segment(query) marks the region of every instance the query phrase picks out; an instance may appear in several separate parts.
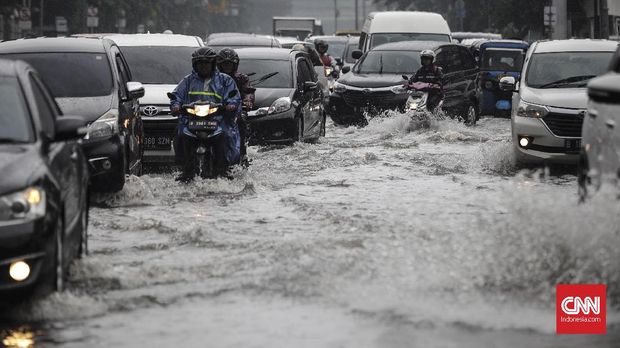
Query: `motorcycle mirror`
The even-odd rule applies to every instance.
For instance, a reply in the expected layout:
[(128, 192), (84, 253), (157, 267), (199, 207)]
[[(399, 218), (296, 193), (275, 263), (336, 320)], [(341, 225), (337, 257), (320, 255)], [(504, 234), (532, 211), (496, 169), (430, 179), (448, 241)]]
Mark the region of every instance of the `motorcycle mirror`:
[(408, 81), (409, 79), (409, 77), (405, 75), (402, 75), (402, 77), (403, 79)]

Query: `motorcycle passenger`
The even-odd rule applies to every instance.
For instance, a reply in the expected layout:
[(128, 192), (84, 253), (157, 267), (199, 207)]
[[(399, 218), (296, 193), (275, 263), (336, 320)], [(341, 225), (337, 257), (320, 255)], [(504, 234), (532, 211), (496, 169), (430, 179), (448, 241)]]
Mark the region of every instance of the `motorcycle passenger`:
[(171, 101), (171, 111), (173, 115), (179, 115), (178, 122), (180, 148), (183, 153), (183, 169), (181, 175), (175, 179), (179, 181), (186, 182), (192, 181), (196, 173), (197, 166), (195, 153), (198, 145), (197, 137), (187, 128), (188, 118), (181, 110), (182, 105), (200, 101), (219, 103), (226, 105), (223, 120), (220, 125), (223, 131), (215, 148), (215, 170), (218, 175), (225, 175), (231, 165), (238, 163), (239, 159), (239, 134), (235, 120), (237, 110), (240, 106), (241, 100), (234, 80), (229, 76), (218, 71), (216, 67), (217, 53), (210, 47), (201, 47), (192, 53), (192, 65), (193, 71), (180, 82), (172, 93), (174, 97)]
[(438, 88), (433, 88), (428, 91), (428, 95), (427, 106), (428, 110), (433, 111), (439, 106), (444, 97), (443, 85), (442, 81), (443, 77), (443, 73), (442, 68), (435, 63), (436, 56), (434, 50), (425, 50), (420, 53), (421, 66), (415, 74), (415, 75), (410, 78), (409, 83), (422, 82), (434, 84), (438, 85)]
[(337, 68), (338, 68), (336, 60), (327, 53), (329, 45), (323, 40), (317, 39), (314, 43), (316, 51), (319, 53), (320, 58), (322, 62), (325, 67), (331, 67), (332, 71), (332, 77), (338, 78), (338, 72)]
[(239, 108), (237, 116), (237, 124), (240, 136), (240, 155), (241, 163), (247, 166), (249, 163), (247, 157), (247, 139), (246, 135), (247, 131), (247, 122), (242, 109), (250, 110), (254, 104), (255, 96), (255, 88), (251, 87), (248, 75), (238, 72), (239, 61), (240, 61), (238, 54), (232, 48), (225, 48), (220, 50), (217, 57), (217, 67), (219, 71), (225, 73), (233, 78), (240, 93), (243, 109)]

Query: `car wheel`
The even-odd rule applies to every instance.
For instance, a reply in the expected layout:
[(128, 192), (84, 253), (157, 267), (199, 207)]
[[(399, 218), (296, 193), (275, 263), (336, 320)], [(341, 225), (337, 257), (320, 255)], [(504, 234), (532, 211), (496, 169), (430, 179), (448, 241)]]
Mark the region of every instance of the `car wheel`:
[(465, 124), (468, 125), (473, 126), (476, 124), (477, 118), (478, 118), (477, 111), (474, 105), (470, 104), (467, 109), (465, 119)]
[(589, 178), (588, 174), (589, 170), (589, 166), (588, 157), (583, 148), (580, 152), (578, 167), (578, 190), (579, 202), (582, 203), (586, 201), (588, 193)]
[(62, 221), (62, 211), (57, 219), (57, 221), (53, 237), (49, 241), (46, 248), (46, 257), (43, 261), (43, 266), (41, 280), (37, 287), (35, 294), (35, 297), (43, 297), (55, 291), (60, 292), (64, 290), (64, 278), (63, 255), (63, 243), (62, 238), (64, 234), (64, 225)]

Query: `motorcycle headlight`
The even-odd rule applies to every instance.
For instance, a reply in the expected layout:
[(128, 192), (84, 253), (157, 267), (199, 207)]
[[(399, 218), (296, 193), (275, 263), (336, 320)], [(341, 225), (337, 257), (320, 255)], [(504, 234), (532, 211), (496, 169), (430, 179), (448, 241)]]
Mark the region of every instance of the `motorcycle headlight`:
[(546, 116), (550, 111), (544, 106), (525, 102), (521, 100), (518, 105), (517, 110), (517, 116), (523, 117), (542, 118)]
[(268, 110), (268, 114), (272, 114), (284, 112), (290, 109), (291, 107), (291, 101), (290, 97), (281, 97), (274, 101)]
[(7, 221), (21, 219), (32, 219), (45, 216), (46, 210), (46, 198), (45, 191), (38, 187), (30, 187), (25, 190), (6, 195), (0, 197), (0, 221)]
[(326, 77), (330, 77), (333, 71), (334, 70), (330, 67), (325, 67), (325, 75)]
[(218, 107), (211, 107), (211, 105), (207, 104), (203, 105), (196, 105), (192, 108), (187, 108), (187, 112), (191, 114), (199, 117), (203, 117), (214, 114), (218, 111)]
[(391, 88), (391, 91), (396, 94), (400, 94), (407, 93), (408, 91), (408, 90), (405, 86), (401, 85), (398, 85)]
[(110, 109), (104, 114), (99, 118), (92, 123), (87, 127), (87, 133), (84, 139), (91, 139), (107, 137), (114, 135), (118, 132), (118, 118), (119, 114), (117, 109)]
[(347, 88), (346, 85), (343, 84), (336, 81), (333, 86), (334, 92), (341, 93), (342, 93), (346, 92)]

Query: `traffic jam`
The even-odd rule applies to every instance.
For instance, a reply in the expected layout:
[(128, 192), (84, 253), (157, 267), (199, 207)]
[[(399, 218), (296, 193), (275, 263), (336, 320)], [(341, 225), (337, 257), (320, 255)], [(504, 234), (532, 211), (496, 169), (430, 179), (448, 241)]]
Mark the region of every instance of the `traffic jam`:
[(196, 35), (165, 30), (138, 34), (85, 32), (56, 37), (34, 36), (0, 41), (0, 347), (141, 347), (145, 346), (230, 347), (618, 347), (620, 339), (620, 53), (619, 40), (582, 38), (530, 40), (493, 33), (455, 31), (443, 13), (387, 10), (368, 13), (358, 31), (326, 31), (315, 17), (273, 16), (269, 33), (219, 32)]

